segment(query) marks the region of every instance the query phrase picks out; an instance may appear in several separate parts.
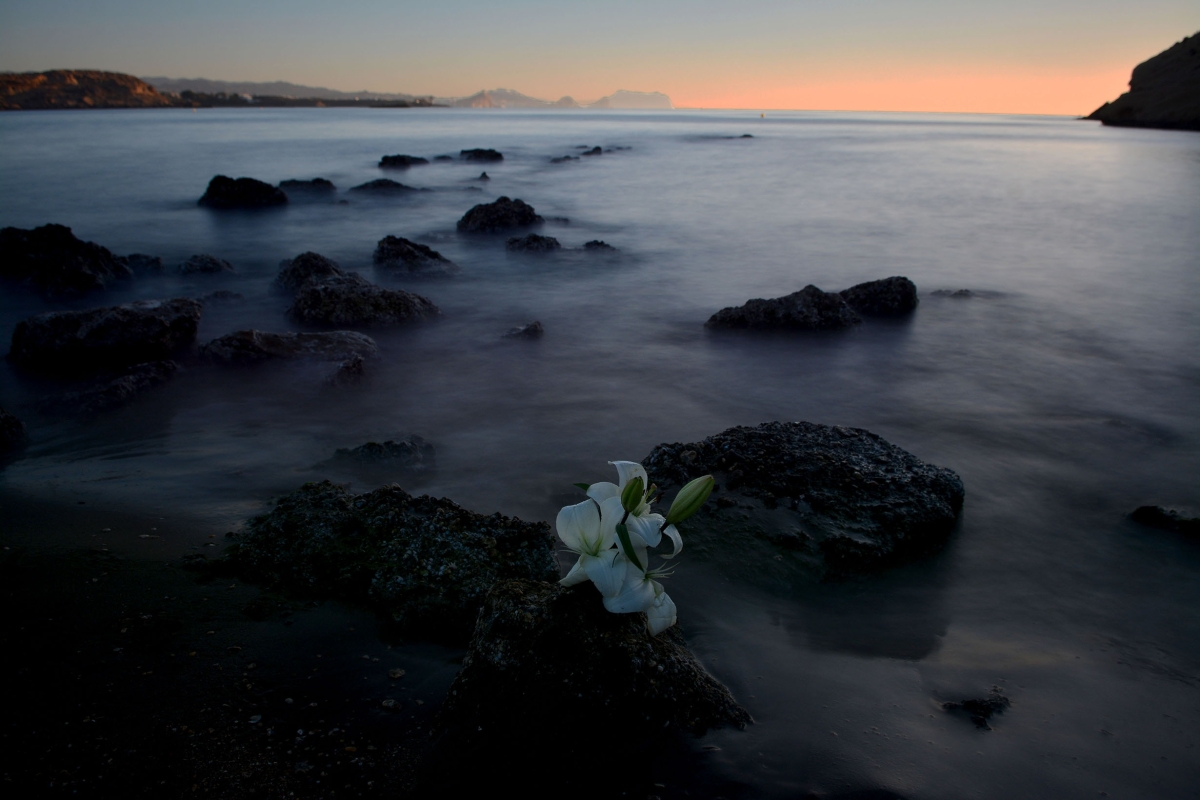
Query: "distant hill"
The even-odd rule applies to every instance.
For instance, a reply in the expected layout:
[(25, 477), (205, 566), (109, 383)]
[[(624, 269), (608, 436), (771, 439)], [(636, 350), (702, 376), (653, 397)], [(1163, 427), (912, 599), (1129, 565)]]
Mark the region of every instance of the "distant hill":
[(552, 102), (531, 97), (512, 90), (500, 88), (482, 91), (468, 97), (456, 98), (439, 98), (436, 102), (462, 108), (585, 108), (608, 109), (672, 109), (673, 105), (667, 95), (656, 92), (649, 93), (620, 90), (593, 103), (582, 105), (568, 96)]
[(628, 109), (673, 109), (674, 107), (670, 99), (667, 95), (657, 92), (643, 92), (619, 90), (609, 96), (602, 98), (588, 107), (595, 108)]
[(265, 82), (244, 82), (213, 80), (201, 78), (144, 77), (144, 81), (160, 91), (178, 94), (187, 91), (211, 95), (222, 93), (258, 96), (268, 96), (289, 98), (351, 100), (355, 99), (412, 100), (416, 97), (410, 94), (372, 92), (365, 90), (358, 92), (347, 92), (320, 87), (305, 86), (283, 81)]
[(26, 110), (104, 108), (141, 108), (164, 107), (173, 105), (172, 99), (161, 94), (152, 86), (137, 78), (125, 74), (90, 70), (55, 70), (41, 73), (0, 73), (0, 110)]
[(1087, 119), (1101, 121), (1104, 125), (1200, 130), (1200, 32), (1184, 39), (1161, 53), (1138, 65), (1133, 69), (1129, 91), (1093, 112)]

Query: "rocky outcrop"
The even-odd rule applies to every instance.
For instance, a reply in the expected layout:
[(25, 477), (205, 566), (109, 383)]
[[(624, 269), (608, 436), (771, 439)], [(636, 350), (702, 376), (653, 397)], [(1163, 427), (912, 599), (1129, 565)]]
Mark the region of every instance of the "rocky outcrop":
[(89, 70), (53, 70), (48, 72), (0, 73), (0, 110), (115, 108), (144, 108), (165, 107), (173, 105), (172, 99), (160, 93), (151, 85), (133, 76), (120, 73)]
[(917, 286), (910, 280), (902, 275), (864, 283), (839, 292), (849, 306), (859, 313), (868, 316), (898, 316), (910, 313), (915, 310), (918, 304)]
[(740, 307), (728, 307), (713, 314), (706, 323), (706, 327), (716, 328), (775, 329), (812, 331), (844, 329), (860, 323), (861, 319), (840, 294), (832, 292), (825, 292), (812, 285), (808, 285), (802, 290), (780, 298), (750, 300)]
[(140, 394), (164, 384), (176, 375), (180, 368), (175, 361), (165, 360), (134, 365), (120, 374), (109, 376), (82, 390), (69, 392), (42, 405), (48, 410), (86, 414), (95, 414), (124, 405)]
[(319, 254), (310, 251), (301, 254), (290, 260), (280, 261), (280, 270), (272, 284), (274, 290), (294, 293), (306, 285), (323, 282), (330, 279), (349, 275), (339, 267), (337, 263)]
[(287, 313), (290, 318), (300, 323), (309, 325), (382, 327), (434, 318), (440, 314), (439, 309), (427, 298), (407, 291), (387, 289), (372, 284), (353, 272), (344, 276), (306, 285), (299, 289)]
[(334, 465), (373, 468), (381, 467), (414, 470), (432, 469), (435, 465), (435, 449), (431, 444), (418, 435), (408, 435), (399, 441), (389, 440), (382, 443), (370, 442), (352, 449), (338, 449), (328, 463)]
[(346, 361), (342, 362), (334, 373), (325, 380), (326, 385), (334, 387), (347, 387), (357, 385), (362, 382), (365, 375), (365, 360), (360, 356), (354, 356)]
[(373, 262), (378, 267), (401, 270), (415, 276), (444, 277), (458, 272), (457, 266), (438, 252), (427, 246), (404, 238), (390, 235), (379, 241), (373, 255)]
[(601, 240), (592, 240), (583, 244), (583, 249), (590, 253), (607, 253), (609, 254), (618, 252), (616, 248)]
[(384, 196), (404, 194), (418, 191), (415, 187), (411, 187), (389, 179), (377, 179), (352, 187), (347, 191), (364, 194)]
[(984, 730), (992, 730), (989, 721), (994, 715), (1001, 714), (1007, 709), (1011, 707), (1011, 701), (1002, 692), (999, 686), (993, 685), (987, 697), (941, 703), (943, 710), (966, 713), (977, 728)]
[(234, 365), (255, 364), (278, 359), (308, 359), (328, 361), (344, 361), (358, 357), (367, 358), (377, 356), (378, 349), (374, 340), (363, 334), (352, 331), (270, 333), (256, 330), (242, 330), (223, 336), (208, 343), (202, 349), (202, 355), (214, 361)]
[(1133, 511), (1129, 516), (1133, 521), (1146, 526), (1158, 529), (1181, 533), (1191, 536), (1200, 537), (1200, 518), (1187, 516), (1175, 509), (1170, 509), (1159, 506), (1141, 506)]
[[(547, 789), (564, 790), (568, 796), (620, 796), (620, 792), (590, 794), (613, 780), (605, 768), (583, 777), (587, 787), (564, 785), (558, 772), (579, 773), (579, 766), (598, 753), (615, 763), (637, 764), (648, 759), (650, 747), (684, 732), (701, 733), (720, 726), (742, 728), (753, 720), (725, 688), (704, 669), (686, 647), (677, 627), (654, 638), (647, 634), (644, 614), (610, 614), (604, 608), (599, 594), (590, 584), (569, 588), (527, 580), (501, 580), (493, 586), (483, 602), (463, 666), (451, 687), (437, 722), (442, 737), (437, 748), (447, 757), (481, 764), (483, 775), (509, 785), (516, 776), (504, 772), (511, 761), (527, 765), (528, 752), (556, 754), (537, 771), (519, 781), (538, 797)], [(464, 784), (478, 776), (462, 775)]]
[(544, 334), (544, 329), (540, 321), (533, 321), (523, 326), (515, 327), (503, 334), (503, 338), (540, 339)]
[(164, 301), (139, 301), (112, 307), (41, 314), (21, 321), (14, 330), (9, 358), (21, 367), (32, 371), (83, 374), (164, 359), (194, 342), (202, 308), (202, 304), (192, 299), (178, 298)]
[(1200, 130), (1200, 32), (1184, 39), (1161, 53), (1136, 66), (1130, 81), (1130, 90), (1112, 102), (1105, 103), (1086, 118), (1100, 121), (1105, 125), (1196, 130)]
[(506, 249), (510, 252), (517, 252), (543, 254), (561, 250), (561, 245), (556, 238), (534, 234), (529, 234), (525, 236), (509, 238), (506, 243)]
[(215, 274), (234, 271), (233, 266), (229, 262), (207, 254), (194, 254), (178, 265), (177, 270), (180, 274), (186, 275), (199, 274)]
[(552, 580), (559, 576), (549, 526), (494, 514), (487, 517), (464, 509), (449, 500), (410, 495), (396, 485), (355, 496), (334, 483), (311, 483), (277, 502), (272, 512), (250, 520), (228, 555), (232, 566), (246, 576), (308, 595), (366, 602), (409, 631), (462, 643), (469, 635), (489, 588), (500, 578)]
[(214, 209), (253, 209), (284, 205), (289, 201), (284, 191), (267, 183), (252, 178), (244, 177), (233, 179), (223, 175), (218, 175), (213, 177), (204, 194), (197, 204)]
[(0, 278), (21, 283), (49, 297), (74, 296), (105, 288), (115, 282), (133, 277), (133, 271), (127, 262), (99, 244), (78, 240), (67, 226), (49, 224), (31, 230), (9, 227), (0, 229)]
[(329, 198), (336, 194), (336, 186), (329, 180), (322, 178), (316, 178), (308, 180), (291, 179), (280, 182), (279, 187), (291, 198)]
[(164, 267), (162, 258), (145, 254), (135, 253), (123, 257), (124, 262), (132, 270), (135, 275), (158, 275), (162, 273)]
[(382, 157), (379, 163), (379, 168), (407, 169), (412, 166), (428, 164), (429, 160), (421, 157), (417, 157), (409, 155), (390, 155)]
[(536, 213), (533, 207), (518, 199), (511, 199), (503, 195), (491, 204), (478, 204), (468, 211), (457, 223), (457, 228), (460, 232), (483, 233), (494, 233), (522, 227), (526, 227), (543, 222), (543, 218)]
[(692, 444), (659, 444), (643, 462), (651, 479), (667, 492), (707, 473), (716, 476), (719, 492), (688, 524), (690, 552), (736, 560), (730, 567), (769, 578), (793, 570), (835, 574), (868, 571), (939, 549), (957, 522), (965, 496), (962, 482), (953, 471), (922, 462), (913, 455), (866, 430), (801, 422), (771, 422), (752, 427), (736, 427)]
[(16, 417), (0, 407), (0, 457), (10, 454), (23, 446), (27, 440), (27, 432), (24, 424)]
[(477, 148), (473, 149), (465, 149), (460, 151), (460, 155), (464, 160), (476, 162), (497, 162), (503, 160), (503, 155), (499, 152), (493, 149), (486, 149)]

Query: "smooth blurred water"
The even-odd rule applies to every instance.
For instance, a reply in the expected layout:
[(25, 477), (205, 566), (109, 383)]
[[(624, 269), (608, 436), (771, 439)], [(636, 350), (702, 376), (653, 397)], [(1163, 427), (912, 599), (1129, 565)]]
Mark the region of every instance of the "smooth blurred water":
[[(660, 441), (693, 441), (733, 425), (791, 418), (866, 428), (963, 478), (968, 494), (961, 528), (943, 554), (880, 577), (780, 596), (728, 582), (714, 566), (684, 560), (672, 586), (691, 646), (757, 717), (753, 728), (710, 736), (723, 748), (671, 762), (672, 778), (731, 796), (789, 797), (879, 788), (909, 797), (1192, 797), (1200, 770), (1200, 544), (1130, 525), (1123, 516), (1142, 503), (1200, 506), (1200, 138), (1193, 133), (1108, 129), (1063, 118), (821, 113), (573, 113), (412, 109), (33, 112), (0, 115), (0, 225), (30, 227), (56, 221), (115, 251), (160, 254), (169, 265), (202, 251), (233, 261), (235, 276), (149, 278), (74, 306), (235, 289), (246, 301), (205, 308), (200, 341), (243, 327), (285, 331), (287, 300), (267, 291), (280, 260), (313, 249), (381, 283), (422, 292), (443, 309), (442, 321), (375, 333), (383, 353), (362, 390), (325, 388), (329, 365), (281, 365), (236, 372), (196, 363), (172, 384), (94, 421), (42, 417), (28, 404), (62, 386), (0, 370), (0, 404), (27, 419), (33, 441), (24, 458), (0, 473), (0, 503), (29, 497), (159, 508), (223, 531), (304, 481), (327, 477), (370, 489), (361, 477), (314, 467), (337, 448), (414, 432), (437, 446), (438, 470), (402, 484), (483, 511), (550, 519), (575, 482), (609, 479), (607, 459), (641, 459)], [(716, 335), (702, 324), (718, 308), (816, 285), (829, 291), (898, 273), (916, 281), (922, 301), (913, 318), (819, 336)], [(194, 204), (215, 173), (269, 180), (325, 176), (342, 190), (382, 175), (433, 191), (393, 200), (303, 204), (258, 213), (213, 213)], [(469, 207), (503, 194), (524, 199), (550, 220), (542, 230), (572, 249), (598, 237), (621, 249), (619, 258), (507, 256), (502, 237), (459, 237), (453, 224)], [(424, 241), (463, 267), (457, 281), (405, 283), (370, 267), (374, 243), (388, 233)], [(935, 701), (982, 696), (997, 683), (1014, 702), (988, 733), (941, 711)], [(393, 174), (374, 166), (383, 154), (435, 155), (488, 146), (505, 152), (503, 164), (436, 163)], [(64, 306), (6, 290), (0, 297), (0, 337), (26, 315)], [(538, 318), (547, 328), (540, 342), (500, 340), (504, 330)], [(549, 164), (581, 145), (615, 148), (599, 157)], [(930, 294), (965, 287), (967, 300)]]

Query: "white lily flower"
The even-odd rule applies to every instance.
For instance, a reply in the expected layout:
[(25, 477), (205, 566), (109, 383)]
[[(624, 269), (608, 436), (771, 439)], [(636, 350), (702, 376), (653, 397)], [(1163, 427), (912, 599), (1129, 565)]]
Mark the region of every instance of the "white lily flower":
[(571, 586), (590, 579), (605, 598), (619, 594), (625, 575), (626, 561), (613, 546), (616, 537), (614, 524), (604, 524), (601, 507), (590, 499), (578, 504), (561, 508), (556, 520), (556, 528), (559, 536), (569, 550), (579, 555), (579, 559), (566, 576), (560, 580), (560, 585)]
[(676, 605), (669, 597), (661, 584), (653, 578), (660, 574), (653, 571), (646, 572), (627, 562), (625, 575), (619, 592), (614, 596), (606, 596), (603, 601), (605, 608), (613, 613), (634, 613), (643, 611), (647, 613), (647, 625), (651, 635), (656, 635), (677, 623)]
[[(641, 478), (643, 486), (650, 487), (646, 471), (640, 463), (625, 461), (608, 462), (618, 468), (619, 484), (602, 482), (591, 485), (587, 491), (588, 496), (600, 503), (605, 520), (614, 527), (625, 516), (621, 502), (621, 494), (626, 485), (636, 478)], [(653, 547), (659, 544), (664, 532), (673, 542), (673, 553), (664, 557), (673, 559), (682, 549), (682, 539), (674, 525), (664, 527), (666, 520), (661, 514), (650, 512), (651, 505), (645, 497), (631, 510), (625, 523), (630, 533), (635, 533), (646, 546)], [(631, 539), (635, 547), (639, 547), (635, 539)], [(646, 561), (642, 559), (643, 566)]]

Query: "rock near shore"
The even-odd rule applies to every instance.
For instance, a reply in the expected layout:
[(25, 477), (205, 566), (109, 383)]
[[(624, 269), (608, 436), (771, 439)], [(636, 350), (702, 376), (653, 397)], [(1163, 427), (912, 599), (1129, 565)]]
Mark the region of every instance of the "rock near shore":
[(741, 306), (725, 308), (712, 315), (706, 323), (708, 328), (733, 328), (767, 330), (792, 330), (815, 331), (844, 329), (860, 323), (861, 319), (840, 294), (832, 292), (825, 292), (813, 285), (808, 285), (802, 290), (783, 297), (770, 299), (751, 299)]
[(76, 296), (105, 288), (115, 282), (132, 278), (134, 274), (127, 260), (117, 256), (103, 246), (78, 239), (67, 226), (49, 224), (31, 230), (9, 227), (0, 229), (0, 278), (21, 283), (49, 297)]
[(556, 238), (534, 234), (529, 234), (523, 237), (513, 237), (508, 239), (506, 243), (506, 250), (510, 252), (537, 254), (545, 254), (561, 250), (561, 245)]
[(127, 74), (90, 70), (54, 70), (46, 72), (0, 73), (0, 110), (119, 108), (150, 108), (171, 106), (175, 103), (146, 82)]
[(1105, 125), (1194, 130), (1200, 130), (1200, 32), (1184, 39), (1161, 53), (1136, 66), (1133, 70), (1130, 82), (1130, 90), (1112, 102), (1105, 103), (1086, 118), (1100, 121)]
[(309, 251), (301, 254), (292, 259), (280, 262), (280, 270), (273, 282), (272, 287), (278, 291), (294, 293), (306, 285), (319, 283), (332, 278), (343, 277), (349, 274), (342, 270), (337, 263), (317, 253)]
[(208, 254), (194, 254), (178, 265), (177, 271), (183, 275), (231, 273), (235, 271), (233, 266), (227, 261)]
[(797, 568), (823, 575), (872, 571), (940, 548), (956, 524), (965, 497), (962, 482), (953, 471), (928, 464), (867, 430), (800, 422), (771, 422), (752, 427), (736, 427), (692, 444), (659, 444), (643, 462), (651, 479), (668, 492), (705, 473), (716, 476), (719, 489), (714, 499), (687, 523), (691, 551), (741, 562), (729, 565), (750, 573), (783, 573)]
[(402, 270), (413, 276), (430, 277), (446, 277), (459, 271), (454, 263), (428, 246), (403, 238), (390, 235), (379, 241), (373, 255), (373, 262), (378, 267)]
[(502, 161), (504, 157), (500, 152), (493, 149), (474, 148), (461, 150), (460, 155), (464, 160), (476, 162), (495, 162)]
[(357, 357), (368, 358), (378, 356), (378, 348), (374, 340), (363, 334), (352, 331), (337, 331), (310, 333), (273, 333), (254, 330), (241, 330), (215, 339), (202, 347), (202, 355), (214, 361), (232, 365), (246, 365), (281, 359), (309, 359), (325, 361), (346, 361)]
[(382, 157), (378, 165), (380, 168), (403, 169), (407, 169), (413, 166), (429, 164), (429, 160), (425, 158), (408, 155), (397, 154), (399, 155), (390, 155)]
[(409, 494), (395, 485), (357, 496), (326, 481), (308, 484), (277, 502), (271, 513), (250, 520), (229, 555), (230, 564), (249, 577), (307, 595), (365, 602), (391, 618), (404, 630), (442, 640), (464, 642), (470, 634), (489, 588), (500, 578), (554, 580), (558, 574), (549, 526), (494, 514), (488, 517), (464, 509), (449, 500)]
[(494, 233), (522, 227), (526, 227), (543, 222), (543, 218), (535, 212), (534, 208), (523, 201), (502, 196), (491, 204), (478, 204), (468, 211), (457, 223), (457, 228), (460, 232), (481, 233)]
[(117, 306), (79, 311), (49, 312), (20, 321), (14, 330), (9, 358), (22, 368), (33, 371), (84, 374), (165, 359), (195, 340), (202, 304), (192, 299), (178, 298), (172, 300), (141, 301)]
[(381, 327), (431, 319), (441, 315), (438, 307), (427, 298), (407, 291), (387, 289), (372, 284), (354, 273), (317, 283), (311, 283), (300, 288), (287, 312), (290, 318), (303, 324), (348, 327)]
[(262, 181), (246, 177), (233, 179), (223, 175), (218, 175), (213, 177), (204, 194), (198, 201), (198, 205), (216, 209), (255, 209), (283, 205), (288, 202), (288, 197), (283, 190)]
[(905, 276), (894, 276), (884, 279), (863, 283), (839, 292), (849, 306), (861, 314), (869, 316), (898, 316), (910, 313), (916, 309), (919, 301), (915, 284)]

